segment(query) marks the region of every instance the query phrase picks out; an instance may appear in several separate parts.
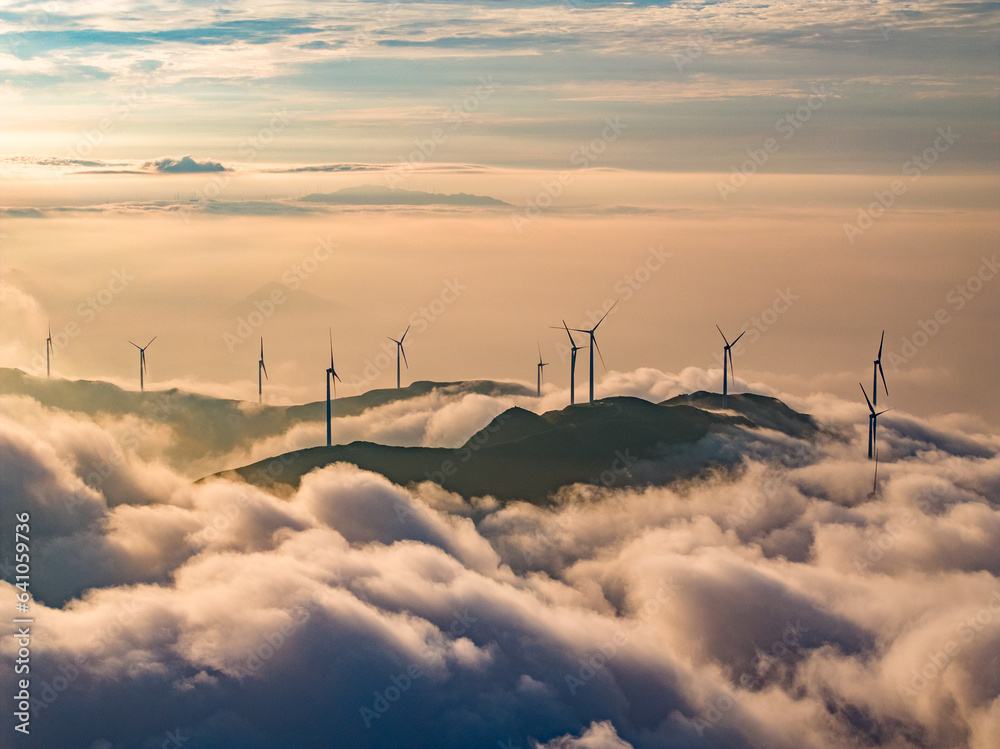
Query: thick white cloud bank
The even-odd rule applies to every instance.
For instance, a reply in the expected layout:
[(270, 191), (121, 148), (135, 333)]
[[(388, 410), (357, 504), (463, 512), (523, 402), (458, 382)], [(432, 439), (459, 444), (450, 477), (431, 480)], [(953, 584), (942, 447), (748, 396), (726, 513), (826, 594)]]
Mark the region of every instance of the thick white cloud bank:
[[(121, 425), (55, 412), (18, 400), (0, 416), (0, 476), (5, 530), (15, 511), (32, 514), (31, 735), (16, 737), (6, 720), (2, 744), (43, 748), (194, 747), (533, 747), (587, 749), (686, 747), (964, 747), (986, 749), (1000, 744), (1000, 442), (956, 417), (932, 423), (898, 414), (884, 416), (878, 491), (872, 494), (872, 464), (864, 459), (862, 411), (825, 395), (800, 400), (846, 437), (812, 443), (727, 436), (728, 448), (751, 454), (740, 470), (649, 489), (566, 488), (554, 509), (480, 498), (468, 503), (430, 483), (406, 488), (343, 463), (315, 471), (288, 497), (221, 480), (192, 484), (156, 456), (169, 446), (169, 436), (150, 428), (140, 450), (120, 448)], [(9, 615), (2, 617), (0, 647), (5, 689), (10, 690), (17, 648)], [(669, 395), (662, 381), (642, 372), (615, 376), (615, 387)], [(12, 580), (12, 552), (4, 530), (4, 579)], [(12, 611), (15, 588), (3, 581), (5, 605)]]

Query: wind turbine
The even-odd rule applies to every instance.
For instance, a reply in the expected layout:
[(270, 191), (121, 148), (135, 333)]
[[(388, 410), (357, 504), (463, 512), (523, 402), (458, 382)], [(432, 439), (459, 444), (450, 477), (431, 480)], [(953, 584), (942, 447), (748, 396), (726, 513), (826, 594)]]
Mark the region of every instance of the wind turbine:
[[(577, 351), (581, 349), (582, 347), (576, 344), (566, 323), (563, 319), (563, 328), (566, 332), (571, 344), (571, 405), (575, 404), (575, 369), (577, 357)], [(558, 328), (558, 326), (551, 326), (554, 328)]]
[(883, 330), (877, 357), (873, 363), (873, 387), (872, 404), (877, 407), (877, 383), (880, 374), (886, 394), (888, 397), (888, 392), (881, 361), (884, 339), (884, 330)]
[(727, 408), (728, 388), (728, 376), (732, 376), (734, 387), (735, 385), (735, 379), (734, 368), (732, 360), (732, 348), (745, 333), (744, 331), (730, 344), (717, 324), (716, 326), (725, 342), (723, 360), (724, 365), (723, 382), (723, 407)]
[(331, 382), (333, 389), (333, 396), (336, 397), (336, 381), (341, 379), (336, 372), (334, 364), (334, 357), (332, 341), (332, 327), (329, 334), (330, 336), (330, 366), (326, 371), (327, 375), (326, 380), (326, 393), (327, 439), (327, 447), (332, 446), (332, 422), (331, 399)]
[(151, 344), (155, 340), (156, 336), (154, 336), (145, 346), (141, 347), (133, 342), (129, 341), (131, 345), (135, 346), (140, 351), (140, 388), (141, 392), (144, 391), (144, 373), (146, 370), (145, 351)]
[(262, 403), (262, 384), (263, 378), (267, 378), (266, 368), (264, 362), (263, 347), (262, 336), (260, 342), (260, 357), (258, 365), (258, 389), (259, 403)]
[(50, 378), (50, 358), (54, 350), (51, 333), (51, 326), (49, 323), (48, 330), (48, 336), (46, 340), (46, 358), (47, 378)]
[(886, 409), (880, 412), (876, 412), (872, 402), (869, 398), (861, 383), (858, 384), (861, 388), (870, 412), (869, 419), (868, 458), (873, 460), (875, 449), (875, 435), (877, 427), (877, 417), (892, 409)]
[(603, 357), (596, 342), (595, 331), (617, 304), (618, 299), (592, 329), (570, 329), (577, 332), (581, 332), (589, 335), (590, 339), (589, 400), (590, 404), (594, 402), (594, 352), (596, 348), (603, 364)]
[(540, 397), (541, 393), (541, 385), (543, 370), (544, 367), (549, 365), (543, 362), (539, 343), (538, 347), (539, 359), (537, 367), (537, 396)]
[(873, 487), (872, 491), (869, 495), (869, 498), (874, 498), (877, 496), (878, 486), (878, 467), (879, 463), (878, 458), (878, 450), (876, 449), (874, 454), (875, 466), (874, 474)]
[(411, 326), (408, 326), (406, 330), (399, 340), (389, 337), (388, 338), (397, 344), (397, 389), (401, 389), (400, 368), (400, 355), (402, 355), (402, 359), (408, 369), (408, 363), (405, 356), (405, 351), (403, 347), (403, 342), (407, 333)]

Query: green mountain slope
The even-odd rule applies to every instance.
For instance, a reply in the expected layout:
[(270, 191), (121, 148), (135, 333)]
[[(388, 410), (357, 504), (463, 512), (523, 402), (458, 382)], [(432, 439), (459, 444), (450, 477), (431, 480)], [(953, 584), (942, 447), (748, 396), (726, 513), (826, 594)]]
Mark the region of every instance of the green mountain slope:
[[(577, 405), (539, 415), (515, 407), (506, 411), (457, 449), (388, 447), (365, 442), (299, 451), (219, 474), (227, 478), (244, 480), (271, 488), (295, 487), (310, 470), (338, 462), (347, 462), (381, 474), (401, 485), (430, 480), (467, 498), (489, 494), (503, 500), (521, 499), (545, 504), (559, 488), (576, 482), (620, 486), (644, 483), (642, 464), (672, 455), (668, 472), (658, 471), (659, 482), (683, 478), (719, 464), (694, 448), (706, 435), (742, 428), (775, 428), (797, 437), (807, 437), (817, 430), (812, 418), (793, 411), (778, 400), (755, 395), (742, 404), (730, 398), (731, 411), (742, 407), (749, 414), (718, 412), (674, 400), (659, 405), (631, 397), (608, 398), (592, 404)], [(774, 426), (783, 422), (789, 430)], [(694, 403), (704, 400), (697, 394)]]

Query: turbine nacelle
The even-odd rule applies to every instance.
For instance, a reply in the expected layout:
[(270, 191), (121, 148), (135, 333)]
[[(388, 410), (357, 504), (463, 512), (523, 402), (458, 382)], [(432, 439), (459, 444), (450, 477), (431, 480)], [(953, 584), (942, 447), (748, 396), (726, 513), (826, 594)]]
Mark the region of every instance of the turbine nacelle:
[(157, 337), (155, 336), (144, 346), (140, 346), (131, 341), (128, 342), (138, 349), (140, 354), (140, 389), (144, 391), (144, 374), (147, 370), (146, 369), (145, 351)]

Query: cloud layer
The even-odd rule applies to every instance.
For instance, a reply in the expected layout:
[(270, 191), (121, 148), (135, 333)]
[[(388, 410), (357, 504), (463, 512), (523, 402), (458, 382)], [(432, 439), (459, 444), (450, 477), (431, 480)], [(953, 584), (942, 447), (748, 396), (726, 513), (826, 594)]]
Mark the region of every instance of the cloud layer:
[[(891, 459), (883, 462), (876, 494), (859, 431), (817, 443), (790, 466), (779, 444), (766, 449), (729, 437), (750, 455), (739, 472), (646, 489), (567, 488), (553, 510), (481, 497), (468, 504), (430, 483), (406, 488), (344, 464), (310, 474), (296, 492), (281, 497), (223, 480), (191, 485), (156, 458), (169, 442), (150, 430), (141, 450), (119, 443), (121, 425), (40, 409), (24, 399), (6, 405), (0, 428), (4, 512), (32, 513), (36, 643), (32, 663), (35, 747), (157, 747), (179, 736), (187, 747), (327, 745), (331, 734), (350, 746), (738, 747), (992, 747), (998, 739), (1000, 688), (995, 665), (1000, 645), (1000, 464), (995, 436), (971, 437), (906, 416), (887, 421), (882, 430)], [(854, 407), (825, 398), (824, 412), (849, 414)], [(14, 659), (13, 637), (3, 637), (2, 659)], [(844, 421), (827, 419), (827, 429), (843, 430)]]

